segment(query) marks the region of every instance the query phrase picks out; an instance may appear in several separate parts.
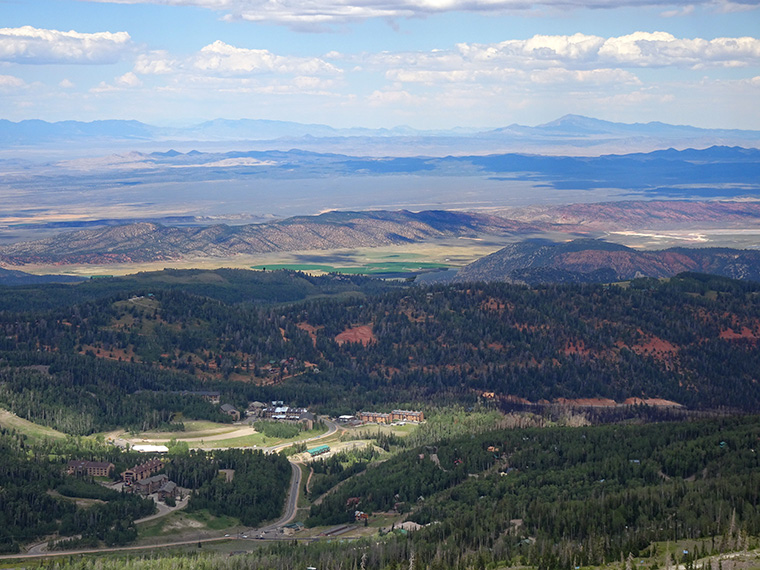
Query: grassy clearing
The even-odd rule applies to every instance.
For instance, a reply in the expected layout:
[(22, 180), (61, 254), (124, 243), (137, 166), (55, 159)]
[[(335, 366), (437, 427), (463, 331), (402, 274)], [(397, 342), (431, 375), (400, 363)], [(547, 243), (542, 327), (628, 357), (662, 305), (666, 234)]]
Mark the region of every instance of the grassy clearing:
[(39, 440), (47, 438), (62, 439), (68, 437), (63, 433), (48, 427), (42, 426), (21, 418), (6, 410), (0, 408), (0, 426), (8, 429), (12, 429), (24, 435), (33, 440)]
[[(262, 448), (280, 444), (284, 441), (267, 437), (260, 433), (256, 432), (252, 432), (251, 434), (237, 437), (233, 437), (226, 439), (193, 441), (187, 442), (191, 447), (203, 449), (226, 448), (232, 447), (243, 448), (253, 447)], [(179, 442), (184, 438), (177, 438)]]
[(306, 464), (300, 464), (299, 467), (301, 470), (302, 475), (297, 507), (299, 510), (304, 509), (309, 509), (311, 505), (311, 501), (307, 498), (307, 494), (306, 489), (310, 473), (310, 467)]
[(226, 434), (233, 433), (240, 430), (242, 426), (201, 420), (182, 420), (185, 427), (185, 431), (171, 431), (151, 432), (129, 433), (122, 431), (115, 431), (102, 434), (105, 437), (111, 439), (122, 438), (127, 440), (132, 444), (137, 444), (149, 442), (154, 443), (164, 443), (174, 439), (178, 441), (192, 440), (193, 439), (197, 440), (206, 437), (213, 437), (217, 438)]
[(394, 435), (400, 437), (406, 437), (419, 429), (420, 424), (407, 423), (403, 425), (390, 424), (392, 425), (376, 424), (368, 424), (360, 426), (346, 428), (346, 435), (351, 436), (355, 436), (365, 440), (366, 434), (373, 434), (381, 433), (387, 435)]
[(170, 440), (173, 438), (179, 440), (216, 436), (237, 431), (240, 426), (236, 426), (229, 424), (216, 423), (208, 421), (184, 421), (185, 430), (173, 432), (145, 432), (135, 435), (134, 438), (140, 438), (152, 440)]
[[(270, 447), (284, 445), (315, 437), (325, 433), (326, 429), (316, 429), (302, 432), (294, 437), (283, 439), (268, 437), (261, 433), (252, 431), (249, 435), (245, 435), (236, 437), (223, 438), (207, 441), (195, 441), (187, 442), (193, 447), (197, 447), (205, 449), (210, 448), (239, 447)], [(176, 438), (179, 440), (187, 438)]]
[(177, 511), (166, 516), (143, 523), (138, 526), (140, 539), (146, 539), (182, 535), (196, 536), (200, 533), (212, 531), (233, 530), (240, 527), (240, 521), (236, 518), (228, 516), (217, 517), (205, 510), (195, 512)]
[(185, 421), (186, 430), (173, 432), (146, 432), (138, 434), (132, 434), (112, 432), (103, 435), (112, 439), (124, 438), (132, 445), (145, 443), (158, 444), (167, 444), (173, 439), (179, 442), (186, 442), (191, 448), (210, 449), (235, 447), (240, 448), (261, 448), (270, 447), (293, 443), (305, 439), (319, 436), (326, 431), (322, 429), (302, 432), (292, 438), (280, 438), (268, 437), (261, 433), (255, 431), (251, 426), (222, 424), (206, 421)]
[(188, 513), (188, 517), (203, 524), (207, 528), (211, 530), (220, 530), (232, 528), (240, 525), (240, 521), (236, 517), (224, 516), (218, 517), (213, 515), (206, 510), (196, 511), (197, 512)]

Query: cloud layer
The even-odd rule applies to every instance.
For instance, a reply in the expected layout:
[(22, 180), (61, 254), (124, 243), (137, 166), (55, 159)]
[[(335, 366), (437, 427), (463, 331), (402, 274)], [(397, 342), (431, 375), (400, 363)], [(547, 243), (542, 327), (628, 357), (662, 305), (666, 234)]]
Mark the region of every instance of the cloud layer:
[(74, 31), (65, 32), (56, 30), (40, 29), (28, 26), (17, 28), (0, 28), (0, 61), (16, 63), (35, 64), (105, 64), (117, 62), (129, 47), (131, 42), (130, 35), (126, 32), (117, 32), (81, 33)]
[(419, 17), (448, 12), (498, 13), (519, 11), (523, 12), (547, 9), (568, 10), (589, 8), (596, 9), (631, 7), (658, 7), (667, 8), (665, 15), (673, 16), (690, 12), (696, 6), (704, 6), (722, 11), (752, 10), (758, 7), (756, 0), (526, 0), (396, 0), (392, 2), (385, 0), (153, 0), (88, 0), (92, 2), (130, 4), (156, 4), (200, 7), (220, 12), (228, 19), (275, 23), (297, 28), (311, 28), (328, 26), (354, 21), (376, 18), (391, 19)]
[(625, 36), (605, 38), (581, 34), (569, 36), (555, 36), (537, 35), (527, 40), (511, 40), (495, 44), (458, 44), (459, 51), (463, 58), (469, 61), (483, 61), (513, 65), (517, 62), (529, 62), (537, 66), (545, 64), (566, 66), (572, 68), (625, 67), (672, 67), (701, 68), (714, 66), (725, 67), (736, 67), (760, 64), (760, 40), (751, 37), (704, 39), (699, 38), (689, 39), (677, 38), (666, 32), (636, 32)]
[[(331, 52), (310, 57), (239, 46), (219, 39), (188, 52), (153, 49), (133, 42), (127, 32), (80, 33), (24, 27), (0, 29), (0, 90), (8, 107), (12, 103), (23, 112), (36, 101), (112, 110), (138, 117), (147, 110), (169, 116), (181, 107), (196, 116), (225, 114), (224, 109), (234, 109), (236, 114), (262, 116), (265, 109), (279, 116), (310, 121), (310, 113), (321, 108), (325, 117), (338, 116), (343, 120), (353, 111), (355, 124), (362, 124), (372, 108), (389, 123), (414, 122), (427, 114), (429, 124), (443, 119), (463, 124), (483, 124), (530, 109), (562, 108), (553, 116), (569, 112), (593, 114), (602, 107), (621, 111), (637, 109), (650, 115), (679, 107), (700, 117), (702, 106), (742, 108), (744, 103), (728, 104), (760, 98), (760, 39), (751, 37), (680, 38), (664, 31), (640, 32), (610, 37), (577, 33), (570, 35), (541, 35), (492, 43), (460, 43), (423, 51)], [(61, 68), (45, 70), (43, 79), (31, 64), (44, 64)], [(72, 71), (69, 64), (102, 64)], [(219, 8), (233, 4), (233, 0), (217, 0)]]

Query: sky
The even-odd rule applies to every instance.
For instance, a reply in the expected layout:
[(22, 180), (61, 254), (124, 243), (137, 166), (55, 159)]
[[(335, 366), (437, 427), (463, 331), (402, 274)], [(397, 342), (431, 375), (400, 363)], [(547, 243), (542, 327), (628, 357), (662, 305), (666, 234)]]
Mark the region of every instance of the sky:
[(538, 125), (571, 113), (625, 123), (657, 121), (714, 128), (760, 129), (760, 0), (324, 0), (0, 0), (0, 119), (80, 120), (131, 119), (162, 126), (183, 126), (211, 119), (265, 119), (375, 128), (407, 125), (417, 129), (494, 128), (511, 124)]

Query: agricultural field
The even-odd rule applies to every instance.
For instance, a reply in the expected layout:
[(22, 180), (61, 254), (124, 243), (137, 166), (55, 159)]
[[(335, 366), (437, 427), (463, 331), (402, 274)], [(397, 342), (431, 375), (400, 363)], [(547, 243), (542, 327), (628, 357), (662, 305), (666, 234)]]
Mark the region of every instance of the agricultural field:
[[(489, 236), (485, 238), (447, 238), (407, 244), (378, 247), (344, 248), (316, 251), (285, 251), (247, 255), (243, 254), (225, 258), (190, 258), (179, 260), (166, 260), (158, 262), (137, 262), (113, 264), (73, 264), (64, 266), (47, 264), (29, 264), (24, 267), (24, 271), (34, 274), (61, 274), (91, 277), (102, 275), (122, 276), (165, 269), (215, 269), (220, 267), (233, 268), (285, 268), (318, 272), (329, 272), (341, 268), (352, 269), (376, 266), (376, 270), (386, 265), (394, 272), (399, 271), (399, 266), (428, 270), (446, 267), (460, 267), (500, 249), (509, 243), (516, 242), (518, 238)], [(355, 273), (366, 273), (364, 269)]]
[(417, 262), (389, 261), (385, 262), (368, 263), (356, 266), (341, 267), (328, 265), (312, 264), (281, 264), (266, 266), (260, 265), (251, 267), (252, 269), (261, 270), (268, 269), (272, 270), (283, 269), (313, 273), (336, 273), (370, 275), (377, 275), (426, 272), (439, 269), (448, 269), (447, 265), (425, 262)]

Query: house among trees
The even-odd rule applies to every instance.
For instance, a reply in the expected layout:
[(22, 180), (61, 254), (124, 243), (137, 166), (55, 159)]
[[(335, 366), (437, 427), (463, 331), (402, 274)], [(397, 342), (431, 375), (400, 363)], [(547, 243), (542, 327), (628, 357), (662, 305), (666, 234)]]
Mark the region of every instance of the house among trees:
[(169, 497), (176, 498), (179, 493), (179, 488), (175, 482), (171, 481), (167, 481), (156, 491), (160, 500), (165, 500)]
[(260, 416), (262, 412), (267, 406), (263, 402), (255, 401), (250, 403), (247, 410), (247, 414), (250, 416)]
[(305, 429), (309, 430), (313, 429), (314, 425), (315, 417), (313, 413), (307, 411), (303, 411), (299, 417), (298, 422), (304, 425)]
[(113, 463), (107, 462), (97, 462), (81, 460), (73, 460), (68, 462), (66, 471), (68, 475), (73, 475), (80, 476), (84, 475), (96, 477), (110, 477), (115, 467)]
[(221, 406), (220, 410), (224, 413), (232, 417), (236, 421), (240, 421), (240, 412), (230, 404), (225, 404)]
[(191, 391), (185, 390), (185, 391), (178, 392), (183, 395), (187, 395), (198, 396), (211, 403), (217, 405), (220, 403), (220, 393), (216, 391)]
[(153, 459), (142, 464), (133, 467), (121, 473), (122, 478), (127, 485), (131, 485), (132, 483), (146, 479), (163, 468), (164, 462), (160, 459)]
[(301, 522), (294, 522), (284, 525), (282, 528), (282, 533), (286, 535), (292, 535), (303, 530), (305, 525)]
[(169, 482), (167, 474), (158, 474), (139, 481), (135, 481), (132, 486), (133, 492), (135, 492), (145, 496), (156, 492)]

